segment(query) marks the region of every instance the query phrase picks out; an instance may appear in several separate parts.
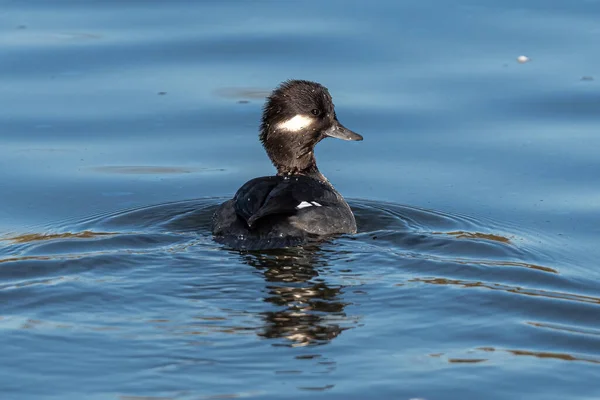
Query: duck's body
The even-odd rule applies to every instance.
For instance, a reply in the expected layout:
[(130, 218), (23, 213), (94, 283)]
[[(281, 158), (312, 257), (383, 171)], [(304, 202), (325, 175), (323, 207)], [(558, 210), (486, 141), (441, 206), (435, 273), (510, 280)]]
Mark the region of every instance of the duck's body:
[(222, 204), (214, 214), (212, 230), (216, 240), (233, 248), (261, 249), (297, 246), (311, 239), (346, 233), (355, 233), (357, 228), (353, 213), (344, 199), (318, 170), (314, 156), (314, 145), (327, 136), (350, 140), (362, 140), (361, 136), (343, 127), (337, 120), (331, 98), (326, 88), (314, 82), (302, 81), (288, 81), (275, 90), (268, 99), (264, 111), (260, 138), (268, 154), (278, 171), (276, 176), (259, 177), (249, 181), (240, 188), (232, 199)]
[(271, 176), (256, 178), (243, 185), (232, 199), (222, 204), (215, 214), (213, 222), (213, 233), (219, 241), (236, 248), (260, 249), (295, 246), (317, 237), (356, 232), (356, 224), (354, 216), (349, 206), (343, 198), (330, 184), (303, 175), (292, 175), (290, 176)]

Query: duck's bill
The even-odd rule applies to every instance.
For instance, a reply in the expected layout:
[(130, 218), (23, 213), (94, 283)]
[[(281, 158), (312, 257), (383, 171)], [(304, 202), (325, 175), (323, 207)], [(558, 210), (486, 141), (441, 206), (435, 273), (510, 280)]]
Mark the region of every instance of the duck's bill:
[(350, 141), (359, 141), (364, 140), (362, 136), (346, 128), (338, 122), (336, 120), (336, 124), (331, 127), (323, 132), (325, 136)]

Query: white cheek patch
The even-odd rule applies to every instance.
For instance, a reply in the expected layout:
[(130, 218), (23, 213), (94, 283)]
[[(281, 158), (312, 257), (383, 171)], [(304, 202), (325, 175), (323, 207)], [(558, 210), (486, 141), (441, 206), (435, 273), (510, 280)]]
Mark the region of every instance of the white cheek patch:
[(288, 131), (293, 132), (297, 132), (306, 128), (311, 125), (314, 121), (314, 119), (308, 116), (299, 114), (286, 121), (282, 122), (277, 125), (277, 128)]

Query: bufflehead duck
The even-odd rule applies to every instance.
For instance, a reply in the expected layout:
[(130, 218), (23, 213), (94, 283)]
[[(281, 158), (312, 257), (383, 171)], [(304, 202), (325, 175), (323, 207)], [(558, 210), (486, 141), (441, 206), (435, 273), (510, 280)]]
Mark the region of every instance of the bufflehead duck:
[(350, 207), (329, 181), (318, 170), (314, 154), (314, 146), (327, 136), (350, 141), (361, 141), (362, 136), (344, 127), (337, 119), (331, 96), (326, 88), (318, 83), (302, 80), (290, 80), (283, 83), (271, 93), (264, 106), (260, 131), (260, 140), (277, 171), (277, 175), (256, 178), (249, 181), (240, 188), (232, 199), (225, 202), (215, 212), (212, 222), (212, 232), (216, 241), (238, 249), (264, 249), (297, 246), (312, 240), (338, 234), (355, 233), (357, 229), (355, 219)]

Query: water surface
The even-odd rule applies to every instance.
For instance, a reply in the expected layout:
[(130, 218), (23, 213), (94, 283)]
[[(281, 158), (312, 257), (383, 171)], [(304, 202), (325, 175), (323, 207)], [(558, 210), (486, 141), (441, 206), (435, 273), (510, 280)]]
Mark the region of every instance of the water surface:
[[(591, 399), (600, 397), (596, 376), (600, 367), (600, 295), (597, 242), (600, 235), (599, 74), (600, 5), (597, 1), (455, 2), (349, 2), (35, 1), (0, 1), (0, 140), (0, 350), (0, 389), (6, 399), (213, 399), (217, 398), (552, 399)], [(310, 247), (268, 252), (235, 252), (213, 242), (208, 228), (213, 210), (248, 179), (274, 172), (256, 137), (264, 95), (288, 77), (321, 81), (332, 92), (340, 122), (366, 137), (360, 144), (326, 140), (317, 147), (318, 166), (354, 208), (360, 232)], [(530, 57), (527, 63), (516, 62), (519, 55)]]

